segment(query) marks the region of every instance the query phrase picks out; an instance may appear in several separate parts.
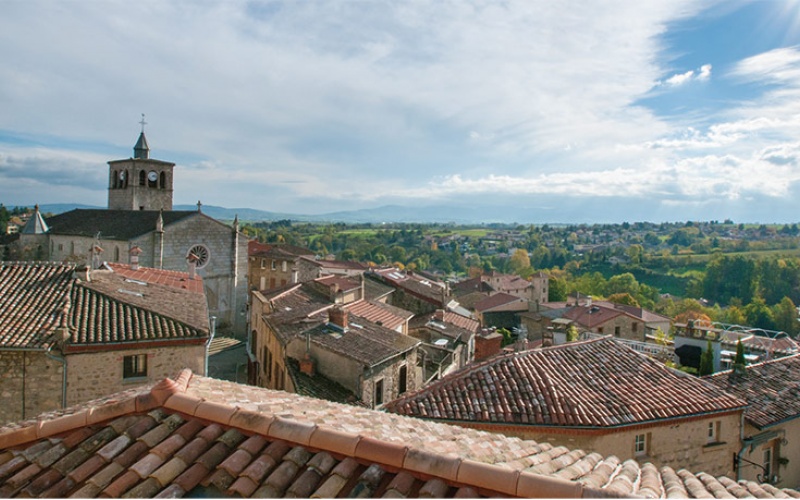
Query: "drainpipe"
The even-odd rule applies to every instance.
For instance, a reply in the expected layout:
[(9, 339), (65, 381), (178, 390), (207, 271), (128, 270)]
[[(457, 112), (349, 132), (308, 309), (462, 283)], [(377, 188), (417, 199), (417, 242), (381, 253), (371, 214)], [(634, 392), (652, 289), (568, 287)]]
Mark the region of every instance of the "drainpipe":
[(62, 408), (67, 408), (67, 362), (65, 357), (61, 357), (55, 356), (51, 353), (52, 345), (44, 353), (47, 357), (58, 362), (62, 364), (63, 368), (62, 373)]
[(204, 376), (208, 376), (208, 369), (209, 351), (210, 345), (214, 338), (215, 334), (216, 320), (216, 316), (210, 316), (210, 325), (211, 329), (210, 331), (210, 335), (205, 347), (205, 355), (204, 372)]
[(740, 417), (740, 443), (742, 443), (742, 447), (736, 456), (736, 481), (738, 482), (741, 478), (741, 458), (743, 454), (748, 446), (744, 441), (744, 428), (745, 424), (744, 413), (743, 411)]

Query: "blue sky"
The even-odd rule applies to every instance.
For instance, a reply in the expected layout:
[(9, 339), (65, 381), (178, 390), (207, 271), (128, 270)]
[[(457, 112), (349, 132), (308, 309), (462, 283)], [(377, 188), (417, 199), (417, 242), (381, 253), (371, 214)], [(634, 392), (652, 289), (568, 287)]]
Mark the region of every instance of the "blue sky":
[(7, 205), (73, 202), (105, 206), (108, 160), (130, 157), (144, 112), (152, 157), (177, 163), (175, 201), (310, 214), (395, 204), (413, 206), (500, 206), (528, 221), (567, 222), (671, 221), (725, 219), (748, 222), (792, 222), (800, 220), (800, 3), (789, 1), (611, 1), (607, 2), (453, 1), (215, 1), (67, 2), (9, 0), (3, 3), (0, 33), (0, 201)]

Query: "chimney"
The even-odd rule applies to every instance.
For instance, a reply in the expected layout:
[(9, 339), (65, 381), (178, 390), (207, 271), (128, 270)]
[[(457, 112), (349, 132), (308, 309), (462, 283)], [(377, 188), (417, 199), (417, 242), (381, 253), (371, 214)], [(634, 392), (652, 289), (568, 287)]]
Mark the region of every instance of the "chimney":
[(104, 251), (98, 244), (93, 244), (91, 251), (92, 252), (91, 259), (91, 265), (92, 269), (99, 269), (101, 264), (100, 259), (100, 254)]
[(349, 315), (348, 311), (340, 306), (335, 306), (329, 310), (329, 324), (337, 327), (343, 331), (347, 331), (348, 327), (348, 319)]
[(445, 321), (444, 320), (444, 315), (445, 311), (442, 309), (437, 309), (434, 313), (434, 320), (441, 322)]
[(87, 282), (91, 282), (91, 274), (89, 266), (85, 265), (81, 265), (76, 267), (74, 271), (73, 277)]
[(129, 251), (130, 261), (130, 266), (132, 270), (139, 270), (139, 256), (142, 252), (140, 247), (134, 245)]
[(189, 279), (193, 280), (196, 279), (196, 268), (198, 257), (191, 252), (187, 258)]
[(315, 363), (308, 353), (306, 353), (303, 359), (299, 363), (300, 367), (300, 371), (305, 374), (313, 377), (315, 374)]

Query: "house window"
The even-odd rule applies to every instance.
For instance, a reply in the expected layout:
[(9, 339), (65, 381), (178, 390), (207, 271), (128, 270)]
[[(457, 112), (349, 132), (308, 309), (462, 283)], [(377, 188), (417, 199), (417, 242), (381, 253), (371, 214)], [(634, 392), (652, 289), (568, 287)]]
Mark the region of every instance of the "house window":
[(267, 278), (266, 276), (262, 276), (258, 281), (258, 289), (261, 290), (267, 288)]
[(632, 331), (633, 333), (637, 333), (638, 331), (638, 323), (632, 323)]
[(61, 244), (58, 244), (58, 249), (59, 251), (63, 251), (63, 244), (59, 243)]
[(649, 434), (643, 434), (636, 434), (634, 442), (634, 456), (642, 456), (647, 454), (649, 450), (648, 449)]
[(619, 326), (615, 326), (615, 330), (614, 332), (615, 336), (619, 337), (621, 332), (621, 327)]
[(287, 261), (282, 261), (281, 266), (282, 271), (285, 272), (287, 271)]
[(276, 286), (276, 278), (272, 277), (274, 278), (270, 278), (270, 289), (275, 288)]
[(407, 381), (408, 371), (406, 365), (402, 365), (399, 370), (398, 393), (399, 395), (405, 393), (407, 390)]
[(266, 259), (263, 259), (262, 257), (261, 262), (261, 266), (260, 264), (261, 269), (265, 269), (266, 267)]
[(383, 378), (375, 382), (374, 406), (378, 406), (383, 404), (384, 398), (384, 389)]
[(124, 356), (123, 359), (123, 380), (130, 379), (147, 377), (147, 354), (136, 354), (138, 355)]
[(277, 268), (276, 262), (277, 261), (273, 260), (271, 262), (271, 270), (276, 270)]
[(709, 422), (707, 430), (707, 443), (714, 443), (718, 442), (719, 438), (719, 434), (720, 422), (716, 421), (717, 422)]
[(764, 477), (769, 481), (772, 475), (772, 464), (773, 458), (772, 447), (768, 447), (763, 450), (763, 460), (762, 464), (764, 469)]
[(601, 334), (603, 334), (604, 330), (603, 326), (598, 328), (598, 333)]

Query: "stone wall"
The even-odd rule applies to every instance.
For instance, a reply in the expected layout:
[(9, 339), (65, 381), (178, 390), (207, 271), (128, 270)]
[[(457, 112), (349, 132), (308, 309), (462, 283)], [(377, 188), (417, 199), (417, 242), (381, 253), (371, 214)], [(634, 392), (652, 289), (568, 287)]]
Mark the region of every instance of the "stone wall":
[(209, 251), (208, 263), (196, 271), (203, 279), (208, 301), (209, 314), (217, 317), (217, 324), (222, 331), (231, 328), (242, 335), (246, 332), (247, 282), (248, 261), (247, 252), (247, 238), (241, 234), (235, 235), (233, 228), (200, 213), (164, 227), (163, 249), (159, 233), (150, 233), (132, 242), (144, 250), (139, 260), (141, 266), (188, 272), (189, 268), (186, 259), (190, 250), (196, 245), (204, 245)]
[[(749, 424), (745, 424), (744, 437), (755, 437), (770, 432), (774, 432), (766, 441), (745, 449), (742, 455), (742, 459), (759, 464), (764, 465), (765, 451), (770, 450), (772, 461), (771, 466), (770, 483), (778, 487), (797, 489), (800, 484), (800, 455), (800, 417), (762, 430), (757, 429)], [(760, 474), (763, 478), (765, 473), (762, 468), (747, 462), (740, 463), (739, 478), (752, 481), (757, 481)]]
[[(676, 470), (683, 468), (694, 471), (703, 471), (714, 476), (725, 475), (733, 478), (733, 454), (739, 451), (741, 415), (739, 412), (725, 415), (709, 416), (692, 420), (666, 422), (658, 425), (643, 426), (635, 426), (600, 435), (588, 433), (581, 433), (563, 429), (547, 432), (533, 428), (526, 429), (522, 426), (508, 427), (501, 430), (491, 429), (487, 426), (478, 427), (485, 430), (493, 430), (507, 435), (570, 448), (596, 452), (604, 456), (614, 455), (622, 461), (635, 458), (639, 463), (651, 462), (658, 467), (669, 466)], [(637, 435), (644, 435), (647, 444), (645, 453), (635, 454), (634, 444)], [(718, 430), (718, 436), (710, 442), (708, 436), (708, 424), (713, 424)]]
[[(626, 315), (620, 315), (612, 319), (593, 329), (596, 333), (600, 333), (604, 335), (611, 335), (620, 338), (642, 342), (646, 341), (644, 322)], [(616, 334), (616, 328), (619, 328), (619, 334)], [(636, 326), (634, 332), (634, 323)]]
[(44, 412), (62, 408), (63, 364), (46, 356), (43, 352), (29, 351), (0, 351), (0, 425), (32, 418)]
[[(181, 369), (188, 368), (198, 375), (204, 375), (205, 355), (205, 345), (197, 345), (130, 349), (107, 352), (67, 354), (67, 404), (72, 405), (131, 388), (138, 385), (154, 383), (164, 378), (175, 376)], [(123, 380), (123, 357), (146, 353), (147, 359), (147, 376), (133, 379)]]

